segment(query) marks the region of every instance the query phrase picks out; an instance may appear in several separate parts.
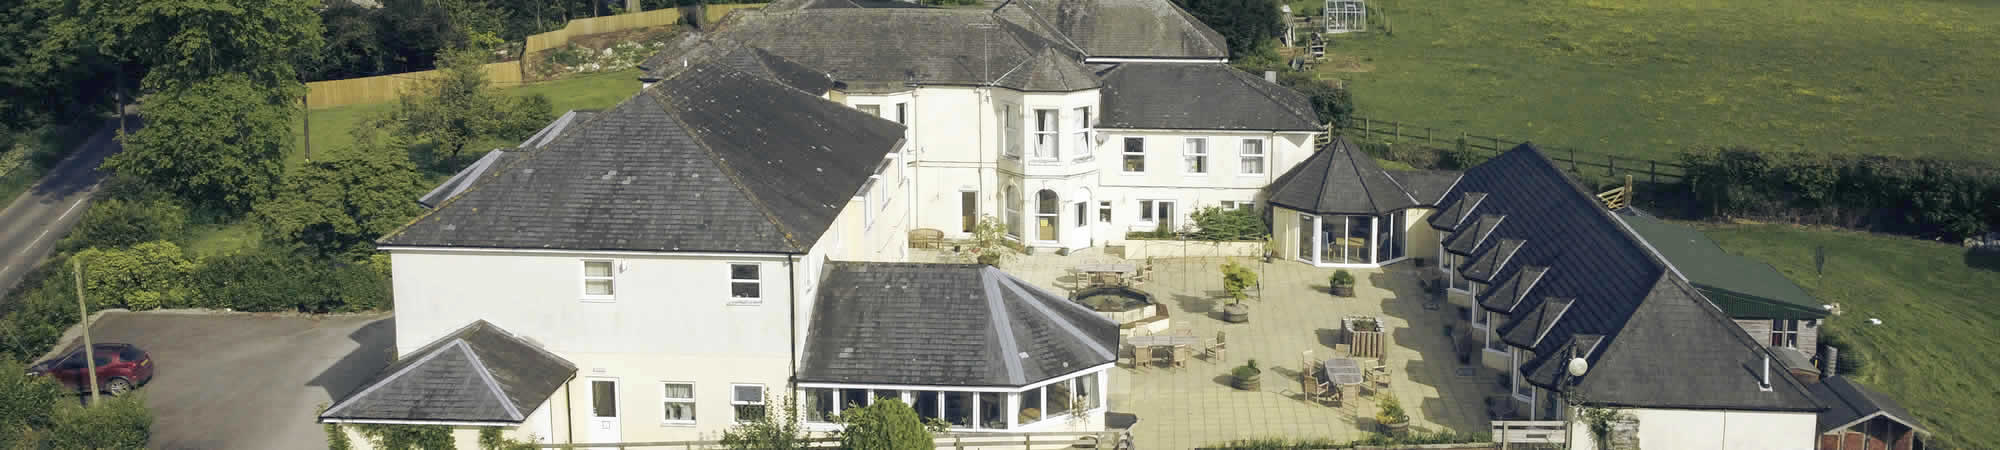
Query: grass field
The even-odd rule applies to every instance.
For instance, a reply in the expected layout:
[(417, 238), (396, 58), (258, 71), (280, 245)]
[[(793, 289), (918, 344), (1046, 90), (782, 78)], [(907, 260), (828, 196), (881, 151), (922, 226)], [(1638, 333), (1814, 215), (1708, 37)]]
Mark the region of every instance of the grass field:
[[(542, 94), (550, 98), (555, 115), (572, 109), (598, 109), (610, 107), (638, 92), (637, 70), (628, 70), (579, 76), (553, 81), (503, 89), (504, 95), (519, 96)], [(351, 130), (368, 119), (389, 112), (395, 103), (380, 103), (313, 110), (309, 112), (312, 123), (312, 148), (314, 158), (321, 159), (335, 156), (352, 145)], [(247, 220), (233, 223), (203, 226), (194, 231), (187, 247), (191, 254), (203, 256), (215, 255), (258, 245), (261, 238), (257, 225)], [(487, 149), (516, 145), (517, 142), (481, 141), (468, 146), (467, 152), (483, 153)], [(302, 150), (286, 156), (288, 169), (298, 167), (306, 160)], [(294, 134), (304, 140), (303, 123), (294, 126)], [(441, 182), (445, 175), (433, 175)]]
[[(1894, 1), (1816, 0), (1470, 0), (1447, 2), (1370, 0), (1372, 32), (1337, 36), (1321, 73), (1349, 80), (1361, 116), (1627, 156), (1663, 158), (1690, 146), (1731, 145), (1991, 160), (2000, 150), (2000, 32), (2000, 2), (1935, 0)], [(1383, 34), (1379, 21), (1386, 18), (1393, 35)]]
[[(1933, 432), (1963, 448), (1978, 448), (2000, 442), (2000, 428), (1990, 425), (2000, 414), (2000, 360), (1990, 356), (2000, 345), (2000, 302), (1995, 302), (1994, 287), (2000, 286), (2000, 256), (1972, 261), (1962, 247), (1900, 237), (1843, 231), (1828, 231), (1780, 225), (1706, 226), (1704, 231), (1730, 251), (1772, 264), (1823, 302), (1839, 304), (1845, 313), (1831, 318), (1826, 331), (1843, 334), (1847, 352), (1857, 350), (1868, 359), (1858, 381), (1889, 395), (1930, 425)], [(1824, 276), (1815, 274), (1813, 248), (1824, 247), (1826, 258)], [(1868, 318), (1880, 318), (1882, 325), (1866, 324)]]

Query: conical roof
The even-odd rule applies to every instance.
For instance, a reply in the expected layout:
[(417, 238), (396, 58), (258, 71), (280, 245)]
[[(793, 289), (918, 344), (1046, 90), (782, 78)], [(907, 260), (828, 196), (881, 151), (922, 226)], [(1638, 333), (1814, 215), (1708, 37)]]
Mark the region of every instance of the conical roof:
[(1393, 179), (1390, 175), (1343, 137), (1335, 137), (1325, 147), (1281, 177), (1272, 185), (1270, 201), (1274, 204), (1305, 212), (1321, 214), (1358, 214), (1375, 215), (1418, 206), (1422, 204)]

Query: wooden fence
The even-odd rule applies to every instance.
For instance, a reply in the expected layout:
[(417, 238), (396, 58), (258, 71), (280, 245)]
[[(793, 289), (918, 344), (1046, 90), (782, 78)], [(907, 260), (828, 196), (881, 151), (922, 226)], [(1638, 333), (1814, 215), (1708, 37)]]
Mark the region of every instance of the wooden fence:
[[(933, 446), (939, 449), (1018, 450), (1045, 450), (1091, 448), (1108, 450), (1132, 448), (1129, 434), (1121, 431), (1103, 432), (1037, 432), (1015, 433), (950, 433), (936, 436)], [(552, 449), (581, 449), (592, 448), (615, 449), (724, 449), (720, 441), (663, 441), (657, 442), (593, 443), (587, 444), (534, 444), (535, 448)], [(811, 438), (806, 441), (808, 448), (839, 448), (839, 440), (830, 438)]]
[[(306, 84), (308, 90), (306, 105), (312, 109), (385, 102), (398, 99), (405, 90), (437, 75), (437, 71), (431, 70), (368, 77), (312, 82)], [(568, 45), (573, 37), (650, 27), (674, 25), (682, 16), (678, 9), (661, 9), (652, 11), (570, 20), (563, 29), (529, 36), (526, 40), (524, 55)], [(524, 60), (486, 64), (484, 68), (493, 85), (508, 86), (523, 84), (525, 74)], [(705, 6), (704, 17), (710, 23), (735, 10), (760, 8), (764, 4), (722, 4)]]
[[(1677, 163), (1583, 152), (1572, 149), (1542, 147), (1543, 154), (1561, 165), (1567, 165), (1571, 172), (1582, 174), (1603, 174), (1609, 178), (1623, 173), (1633, 175), (1637, 180), (1652, 183), (1679, 183), (1686, 177), (1686, 167)], [(1392, 121), (1371, 119), (1357, 116), (1353, 118), (1352, 130), (1368, 137), (1392, 137), (1398, 141), (1417, 140), (1446, 149), (1454, 148), (1462, 141), (1467, 149), (1490, 152), (1496, 155), (1522, 143), (1499, 137), (1474, 135), (1462, 131), (1454, 132), (1447, 130)]]

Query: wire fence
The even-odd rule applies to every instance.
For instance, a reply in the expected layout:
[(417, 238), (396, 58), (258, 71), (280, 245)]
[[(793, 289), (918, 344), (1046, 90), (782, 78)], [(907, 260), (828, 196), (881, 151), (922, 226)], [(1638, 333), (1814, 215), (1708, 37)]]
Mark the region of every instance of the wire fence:
[[(1628, 174), (1637, 180), (1655, 184), (1684, 182), (1687, 174), (1686, 166), (1672, 162), (1579, 151), (1573, 148), (1541, 147), (1542, 153), (1560, 165), (1564, 165), (1573, 173), (1611, 177)], [(1379, 120), (1356, 116), (1349, 130), (1369, 138), (1392, 138), (1398, 141), (1419, 141), (1446, 149), (1457, 148), (1462, 144), (1463, 148), (1497, 154), (1513, 149), (1523, 143), (1502, 137), (1475, 135), (1461, 130), (1457, 131), (1386, 120)]]

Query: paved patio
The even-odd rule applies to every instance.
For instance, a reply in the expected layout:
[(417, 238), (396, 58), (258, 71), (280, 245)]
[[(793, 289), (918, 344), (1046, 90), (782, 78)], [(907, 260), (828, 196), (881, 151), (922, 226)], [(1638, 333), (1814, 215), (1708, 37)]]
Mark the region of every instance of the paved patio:
[[(1475, 370), (1476, 376), (1459, 377), (1443, 327), (1450, 319), (1451, 306), (1426, 311), (1413, 265), (1407, 262), (1382, 269), (1350, 269), (1357, 279), (1355, 298), (1334, 298), (1327, 293), (1327, 279), (1334, 271), (1289, 261), (1264, 264), (1246, 257), (1237, 261), (1262, 271), (1263, 298), (1246, 301), (1252, 316), (1247, 324), (1229, 324), (1219, 319), (1223, 294), (1218, 258), (1156, 259), (1152, 281), (1139, 286), (1170, 309), (1171, 333), (1187, 330), (1207, 341), (1219, 330), (1228, 332), (1227, 361), (1213, 362), (1198, 357), (1184, 368), (1128, 368), (1122, 361), (1111, 380), (1111, 410), (1138, 415), (1134, 439), (1151, 448), (1190, 448), (1237, 439), (1268, 437), (1359, 439), (1374, 431), (1374, 396), (1337, 409), (1300, 399), (1298, 374), (1302, 352), (1311, 351), (1317, 360), (1334, 356), (1341, 316), (1371, 315), (1380, 317), (1389, 329), (1386, 362), (1392, 372), (1392, 390), (1411, 417), (1411, 429), (1448, 429), (1461, 432), (1481, 432), (1487, 427), (1482, 398), (1497, 393), (1490, 371)], [(1118, 258), (1089, 251), (1080, 254), (1017, 256), (1000, 264), (1005, 271), (1064, 294), (1077, 287), (1070, 269), (1078, 264), (1123, 261)], [(1261, 391), (1237, 391), (1229, 386), (1229, 370), (1255, 357), (1263, 371)], [(937, 254), (913, 255), (917, 260), (956, 261)]]

